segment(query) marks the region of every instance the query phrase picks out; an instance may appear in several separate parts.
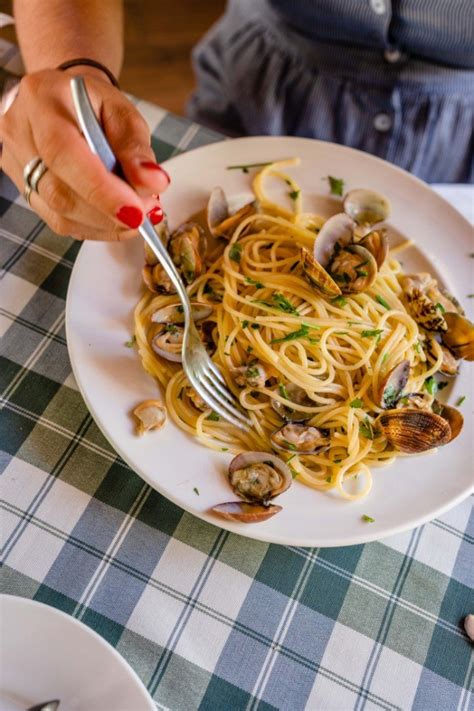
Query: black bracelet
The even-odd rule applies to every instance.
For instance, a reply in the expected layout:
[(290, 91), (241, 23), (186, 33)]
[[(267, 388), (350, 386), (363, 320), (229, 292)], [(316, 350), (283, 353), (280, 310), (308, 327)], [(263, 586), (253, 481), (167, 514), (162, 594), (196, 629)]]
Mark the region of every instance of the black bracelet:
[(111, 71), (105, 66), (99, 62), (95, 60), (88, 58), (76, 58), (78, 59), (69, 60), (59, 65), (56, 69), (63, 71), (69, 68), (82, 65), (89, 66), (93, 67), (102, 71), (108, 78), (114, 87), (120, 89), (119, 83)]

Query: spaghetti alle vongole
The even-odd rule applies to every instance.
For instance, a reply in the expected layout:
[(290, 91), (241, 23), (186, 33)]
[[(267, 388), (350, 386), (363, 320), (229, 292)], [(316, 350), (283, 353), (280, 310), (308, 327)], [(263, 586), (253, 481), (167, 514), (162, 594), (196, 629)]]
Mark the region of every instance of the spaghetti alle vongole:
[[(335, 490), (346, 499), (359, 499), (370, 492), (373, 468), (389, 465), (398, 456), (425, 451), (452, 440), (463, 426), (461, 413), (435, 400), (436, 374), (456, 375), (459, 358), (474, 359), (474, 330), (456, 300), (442, 292), (429, 274), (403, 275), (400, 263), (389, 253), (386, 231), (382, 224), (389, 214), (388, 200), (369, 190), (353, 190), (344, 197), (341, 213), (327, 220), (318, 215), (303, 212), (303, 197), (296, 181), (284, 171), (298, 164), (297, 158), (267, 165), (253, 179), (255, 202), (230, 215), (223, 191), (212, 191), (205, 227), (191, 220), (170, 235), (165, 227), (161, 234), (186, 283), (201, 334), (227, 382), (253, 423), (250, 432), (238, 430), (209, 410), (187, 382), (180, 363), (183, 312), (160, 265), (148, 251), (143, 279), (148, 288), (135, 310), (135, 337), (144, 368), (155, 378), (164, 392), (167, 413), (179, 427), (213, 450), (243, 453), (230, 468), (229, 482), (243, 502), (218, 508), (217, 513), (238, 520), (260, 520), (275, 512), (268, 502), (294, 479), (320, 491)], [(271, 200), (265, 189), (268, 176), (282, 180), (289, 187), (291, 210)], [(350, 491), (346, 483), (357, 476), (358, 492)]]

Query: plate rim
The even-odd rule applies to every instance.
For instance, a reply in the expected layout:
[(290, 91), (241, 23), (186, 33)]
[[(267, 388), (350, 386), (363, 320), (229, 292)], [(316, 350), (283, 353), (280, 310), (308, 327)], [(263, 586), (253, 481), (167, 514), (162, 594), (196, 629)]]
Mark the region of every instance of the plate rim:
[[(138, 474), (149, 486), (181, 509), (219, 529), (223, 529), (240, 536), (270, 544), (308, 548), (325, 548), (348, 547), (383, 540), (397, 534), (412, 530), (429, 522), (458, 505), (474, 492), (474, 483), (446, 502), (430, 512), (416, 517), (412, 520), (378, 532), (367, 527), (367, 532), (353, 533), (349, 539), (335, 537), (322, 541), (317, 538), (300, 538), (286, 535), (280, 536), (277, 531), (265, 536), (266, 530), (255, 527), (247, 531), (244, 524), (229, 522), (224, 519), (220, 520), (205, 511), (192, 508), (176, 496), (167, 492), (156, 482), (146, 475), (140, 467), (133, 463), (121, 446), (107, 431), (91, 403), (77, 370), (77, 360), (74, 356), (73, 340), (69, 338), (71, 326), (71, 294), (79, 270), (78, 265), (84, 256), (87, 243), (83, 243), (75, 260), (67, 289), (65, 315), (66, 340), (72, 371), (80, 393), (96, 424), (114, 451), (118, 453), (132, 471)], [(178, 154), (160, 163), (165, 165), (201, 151), (235, 142), (275, 142), (288, 139), (295, 139), (353, 154), (382, 165), (399, 174), (405, 181), (409, 180), (434, 194), (457, 220), (461, 220), (471, 230), (470, 222), (447, 200), (441, 195), (433, 190), (429, 184), (399, 167), (381, 158), (357, 149), (326, 141), (296, 136), (250, 136), (209, 143)]]
[(6, 601), (8, 605), (13, 601), (14, 604), (35, 609), (42, 608), (46, 609), (48, 614), (55, 615), (63, 619), (77, 629), (82, 629), (86, 634), (94, 639), (103, 649), (112, 654), (129, 677), (133, 679), (136, 687), (143, 694), (143, 700), (149, 704), (149, 711), (156, 711), (156, 706), (144, 683), (133, 668), (121, 654), (103, 637), (97, 632), (93, 628), (64, 611), (52, 605), (30, 598), (8, 593), (0, 593), (0, 612), (3, 612), (3, 606)]

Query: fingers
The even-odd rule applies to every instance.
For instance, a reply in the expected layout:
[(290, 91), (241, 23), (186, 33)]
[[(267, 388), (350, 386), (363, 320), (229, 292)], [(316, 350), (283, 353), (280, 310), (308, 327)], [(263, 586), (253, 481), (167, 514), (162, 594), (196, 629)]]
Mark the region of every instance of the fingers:
[(101, 112), (101, 122), (111, 147), (121, 166), (126, 179), (140, 195), (160, 194), (168, 187), (170, 180), (166, 171), (157, 163), (150, 145), (150, 133), (146, 122), (133, 105), (123, 96), (121, 103), (105, 98)]

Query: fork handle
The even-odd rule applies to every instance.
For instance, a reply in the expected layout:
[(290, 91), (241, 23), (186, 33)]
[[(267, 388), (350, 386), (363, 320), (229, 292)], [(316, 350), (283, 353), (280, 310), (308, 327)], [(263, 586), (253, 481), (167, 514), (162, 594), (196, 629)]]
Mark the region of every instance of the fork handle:
[[(108, 170), (116, 173), (120, 172), (120, 166), (96, 117), (90, 101), (84, 81), (81, 76), (75, 76), (70, 81), (71, 92), (78, 122), (85, 138), (91, 150), (101, 161)], [(186, 289), (176, 268), (161, 240), (157, 235), (149, 219), (145, 217), (143, 224), (138, 229), (139, 233), (148, 244), (156, 256), (175, 287), (183, 306), (185, 322), (191, 323), (191, 305)]]

